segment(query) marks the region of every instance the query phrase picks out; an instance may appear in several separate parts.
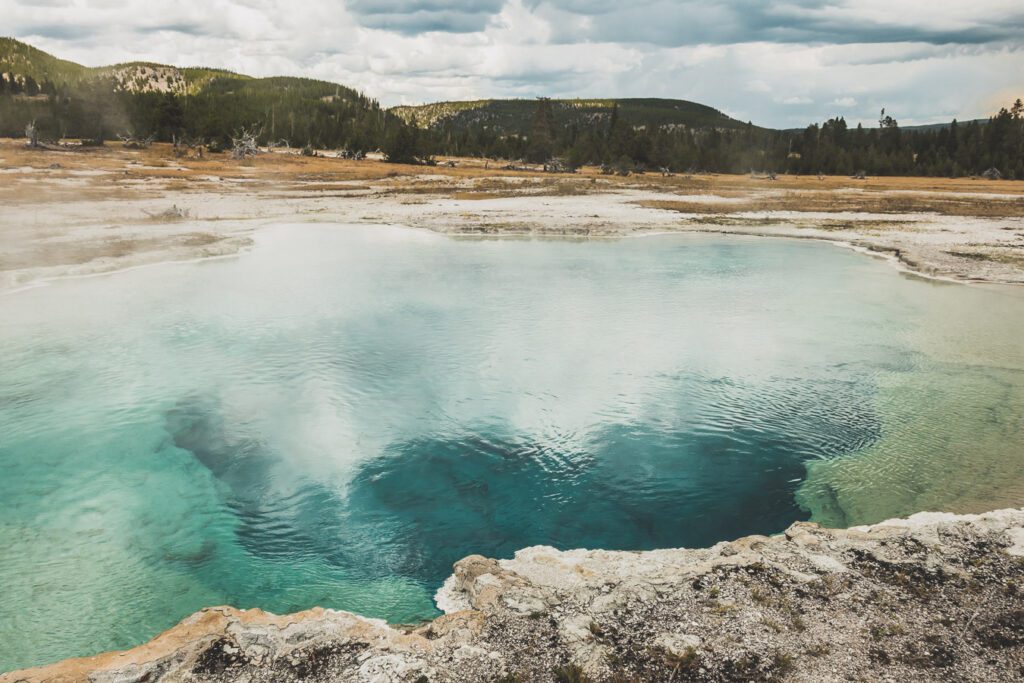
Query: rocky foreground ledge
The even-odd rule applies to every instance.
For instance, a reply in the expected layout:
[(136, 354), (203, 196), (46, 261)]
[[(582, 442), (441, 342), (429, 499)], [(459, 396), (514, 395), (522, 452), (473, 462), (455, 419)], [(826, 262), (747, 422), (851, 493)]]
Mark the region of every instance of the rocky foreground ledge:
[(141, 647), (0, 676), (0, 682), (305, 681), (415, 682), (438, 681), (910, 681), (1024, 681), (1024, 509), (967, 516), (931, 513), (848, 530), (830, 530), (799, 522), (777, 537), (753, 536), (705, 549), (622, 552), (528, 548), (509, 561), (473, 556), (461, 560), (437, 598), (446, 615), (421, 626), (402, 628), (343, 612), (317, 609), (285, 616), (221, 607), (202, 610)]

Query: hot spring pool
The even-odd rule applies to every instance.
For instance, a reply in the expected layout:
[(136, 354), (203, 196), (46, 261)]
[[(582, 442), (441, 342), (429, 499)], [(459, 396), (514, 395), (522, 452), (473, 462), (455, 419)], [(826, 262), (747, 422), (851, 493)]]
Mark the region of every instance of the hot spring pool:
[(909, 277), (876, 260), (819, 242), (731, 237), (662, 236), (612, 241), (456, 240), (424, 232), (377, 226), (280, 226), (259, 232), (254, 250), (234, 259), (153, 267), (108, 276), (66, 281), (0, 298), (0, 671), (138, 644), (203, 606), (226, 604), (285, 612), (321, 605), (404, 623), (436, 615), (432, 597), (455, 560), (472, 553), (504, 557), (527, 545), (628, 549), (706, 545), (751, 533), (773, 533), (802, 518), (840, 525), (865, 523), (926, 509), (975, 510), (1023, 503), (1024, 491), (1024, 291), (942, 284)]

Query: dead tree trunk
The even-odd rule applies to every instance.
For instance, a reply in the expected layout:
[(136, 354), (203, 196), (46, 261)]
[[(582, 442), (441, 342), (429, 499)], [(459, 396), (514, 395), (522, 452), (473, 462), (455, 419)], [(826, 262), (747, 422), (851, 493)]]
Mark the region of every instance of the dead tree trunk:
[(248, 129), (243, 128), (236, 132), (232, 139), (232, 146), (231, 155), (233, 159), (242, 160), (258, 155), (260, 151), (258, 144), (258, 139), (262, 131), (254, 126)]
[(144, 138), (137, 136), (130, 131), (128, 135), (120, 135), (118, 136), (126, 149), (146, 149), (151, 145), (155, 138), (152, 134)]
[(172, 135), (172, 149), (176, 158), (194, 158), (203, 159), (206, 142), (201, 138), (194, 139), (187, 135)]
[(35, 120), (34, 120), (28, 124), (25, 129), (25, 134), (28, 139), (27, 146), (34, 149), (39, 147), (38, 132)]

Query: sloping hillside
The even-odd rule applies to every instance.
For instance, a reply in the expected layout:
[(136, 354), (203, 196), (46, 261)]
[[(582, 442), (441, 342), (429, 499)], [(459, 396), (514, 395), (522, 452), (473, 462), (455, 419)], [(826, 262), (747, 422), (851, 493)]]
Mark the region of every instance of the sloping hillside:
[(81, 65), (55, 57), (34, 47), (11, 38), (0, 37), (0, 74), (7, 76), (15, 76), (23, 79), (28, 76), (41, 83), (45, 80), (57, 83), (77, 84), (89, 76), (90, 69)]
[[(555, 122), (557, 126), (590, 125), (609, 120), (616, 103), (619, 117), (624, 123), (635, 128), (646, 127), (673, 127), (733, 129), (746, 125), (709, 106), (684, 100), (649, 98), (635, 99), (585, 99), (551, 100)], [(390, 111), (408, 122), (415, 121), (419, 127), (432, 129), (451, 127), (457, 130), (481, 126), (506, 134), (528, 134), (538, 105), (536, 100), (514, 99), (495, 99), (393, 107)]]
[[(57, 86), (75, 86), (94, 79), (111, 78), (118, 91), (134, 93), (172, 93), (178, 95), (189, 95), (198, 93), (215, 81), (224, 79), (234, 82), (274, 81), (279, 85), (285, 85), (290, 81), (309, 84), (309, 79), (290, 78), (257, 79), (225, 70), (202, 67), (180, 67), (150, 62), (129, 62), (97, 67), (88, 67), (56, 57), (16, 39), (0, 37), (0, 73), (9, 79), (13, 76), (23, 83), (28, 76), (41, 85), (46, 80)], [(335, 84), (324, 83), (326, 93), (340, 87)]]
[(119, 91), (135, 93), (172, 93), (176, 95), (186, 95), (197, 94), (213, 81), (219, 79), (227, 79), (235, 81), (250, 81), (258, 79), (225, 70), (198, 67), (183, 68), (147, 62), (131, 62), (85, 70), (90, 76), (113, 79)]
[(127, 132), (167, 140), (183, 134), (224, 143), (238, 128), (257, 129), (263, 142), (286, 140), (295, 146), (347, 147), (370, 150), (381, 145), (388, 125), (404, 126), (399, 120), (387, 114), (374, 101), (343, 85), (310, 79), (289, 77), (256, 78), (224, 70), (197, 67), (185, 68), (147, 62), (133, 62), (92, 68), (63, 60), (12, 38), (0, 38), (0, 136), (19, 136), (28, 123), (35, 121), (40, 134), (49, 139), (64, 137), (102, 140)]

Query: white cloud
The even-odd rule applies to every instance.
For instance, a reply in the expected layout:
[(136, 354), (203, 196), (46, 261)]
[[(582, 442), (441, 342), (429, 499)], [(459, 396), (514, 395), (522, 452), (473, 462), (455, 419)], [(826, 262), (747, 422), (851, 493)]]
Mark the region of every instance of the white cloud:
[(278, 0), (3, 0), (4, 31), (63, 57), (93, 65), (132, 60), (215, 66), (255, 75), (304, 75), (340, 82), (357, 88), (387, 104), (484, 97), (583, 96), (677, 97), (707, 103), (744, 120), (780, 127), (800, 126), (833, 115), (838, 106), (850, 121), (873, 121), (883, 105), (905, 124), (990, 115), (995, 93), (1024, 93), (1024, 9), (1019, 0), (977, 0), (969, 5), (913, 0), (797, 0), (781, 3), (741, 0), (708, 3), (695, 0), (639, 0), (628, 4), (606, 0), (486, 0), (482, 3), (457, 0), (307, 0), (300, 4)]

